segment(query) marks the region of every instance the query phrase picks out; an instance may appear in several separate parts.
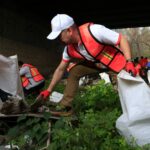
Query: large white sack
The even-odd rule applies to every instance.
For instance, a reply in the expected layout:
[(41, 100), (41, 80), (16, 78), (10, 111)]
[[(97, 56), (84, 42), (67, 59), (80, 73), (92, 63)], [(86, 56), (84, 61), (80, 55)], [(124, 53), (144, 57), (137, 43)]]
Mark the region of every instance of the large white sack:
[(118, 75), (117, 77), (118, 81), (118, 88), (121, 105), (123, 113), (117, 120), (116, 123), (116, 127), (121, 135), (123, 135), (130, 144), (135, 144), (141, 146), (150, 143), (150, 89), (149, 87), (144, 81), (141, 77), (137, 76), (138, 77), (133, 77), (128, 73), (126, 71), (122, 70)]
[(150, 70), (149, 69), (147, 73), (149, 84), (150, 82)]
[(24, 99), (24, 97), (21, 81), (19, 73), (18, 62), (18, 60), (17, 55), (9, 56), (11, 57), (6, 57), (2, 55), (0, 55), (0, 89), (1, 89), (7, 92), (12, 94), (13, 95), (22, 98), (20, 99)]

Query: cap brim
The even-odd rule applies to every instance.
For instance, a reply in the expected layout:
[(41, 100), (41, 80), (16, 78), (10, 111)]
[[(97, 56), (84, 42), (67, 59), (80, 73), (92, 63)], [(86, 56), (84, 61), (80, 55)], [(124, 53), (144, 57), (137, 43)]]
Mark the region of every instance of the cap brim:
[(57, 38), (61, 32), (62, 31), (57, 31), (59, 32), (52, 32), (47, 36), (47, 40), (48, 39), (52, 40)]

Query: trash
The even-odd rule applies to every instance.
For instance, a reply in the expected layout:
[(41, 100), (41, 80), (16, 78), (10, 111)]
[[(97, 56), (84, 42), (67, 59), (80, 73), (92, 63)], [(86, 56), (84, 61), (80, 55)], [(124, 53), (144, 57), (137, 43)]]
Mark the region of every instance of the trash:
[[(47, 107), (43, 105), (46, 105), (47, 103), (47, 101), (44, 101), (41, 95), (39, 95), (36, 99), (32, 105), (31, 103), (30, 110), (32, 112), (43, 112), (41, 111), (47, 109)], [(54, 91), (54, 93), (53, 91), (49, 98), (49, 101), (54, 103), (58, 103), (61, 99), (63, 96), (64, 95), (58, 92)]]
[(5, 115), (8, 114), (15, 114), (24, 113), (29, 111), (29, 107), (25, 100), (20, 99), (20, 97), (11, 96), (7, 98), (9, 99), (7, 100), (4, 102), (3, 103), (0, 99), (0, 113), (5, 114)]
[(116, 127), (121, 135), (124, 136), (127, 142), (132, 145), (137, 145), (142, 146), (150, 143), (150, 88), (140, 76), (134, 77), (133, 78), (130, 74), (123, 70), (118, 74), (118, 87), (121, 105), (123, 113), (117, 120), (116, 123)]
[(99, 73), (99, 74), (101, 78), (101, 79), (105, 80), (105, 83), (111, 83), (109, 76), (107, 73), (103, 72), (104, 73)]
[(30, 107), (31, 111), (32, 112), (37, 112), (39, 107), (40, 107), (45, 103), (41, 95), (39, 95), (33, 103), (33, 105), (32, 103)]
[(16, 145), (7, 145), (3, 146), (0, 146), (0, 150), (19, 150), (19, 147)]
[(59, 93), (60, 92), (53, 91), (49, 98), (49, 100), (56, 103), (60, 102), (61, 98), (62, 100), (63, 94)]

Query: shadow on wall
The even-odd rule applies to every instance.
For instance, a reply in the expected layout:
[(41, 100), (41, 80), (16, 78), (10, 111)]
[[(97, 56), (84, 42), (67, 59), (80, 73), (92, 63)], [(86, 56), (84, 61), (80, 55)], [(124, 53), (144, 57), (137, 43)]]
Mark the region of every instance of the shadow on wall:
[[(47, 48), (36, 47), (32, 45), (26, 44), (19, 42), (3, 38), (0, 37), (0, 48), (1, 54), (5, 56), (18, 55), (18, 59), (36, 66), (43, 75), (47, 78), (52, 74), (55, 68), (56, 68), (60, 61), (62, 53), (63, 47), (60, 45), (59, 49), (58, 46), (57, 40), (55, 44), (48, 46), (51, 48), (47, 49)], [(55, 49), (58, 48), (57, 50)]]
[(9, 10), (4, 9), (0, 9), (0, 19), (1, 17), (0, 26), (0, 48), (1, 54), (5, 56), (18, 55), (18, 59), (36, 66), (39, 70), (45, 77), (45, 78), (49, 77), (59, 63), (60, 59), (61, 59), (63, 47), (57, 40), (51, 41), (47, 39), (46, 38), (48, 34), (49, 34), (51, 29), (49, 24), (45, 24), (42, 20), (36, 20), (34, 16), (31, 15), (33, 14), (26, 14), (26, 17), (21, 16), (19, 13), (16, 13)]

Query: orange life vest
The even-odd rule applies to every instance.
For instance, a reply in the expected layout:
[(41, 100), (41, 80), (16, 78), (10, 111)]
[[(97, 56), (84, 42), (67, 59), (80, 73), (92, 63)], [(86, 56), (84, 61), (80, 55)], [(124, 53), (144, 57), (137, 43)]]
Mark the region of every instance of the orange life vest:
[[(111, 45), (106, 45), (101, 43), (95, 39), (90, 31), (90, 25), (93, 23), (88, 23), (81, 25), (79, 28), (79, 30), (82, 42), (88, 54), (93, 57), (93, 59), (97, 62), (99, 62), (106, 66), (110, 69), (118, 73), (119, 72), (125, 67), (126, 61), (126, 60), (122, 52), (117, 48)], [(74, 58), (85, 59), (87, 59), (78, 51), (77, 50), (73, 44), (71, 44), (67, 46), (67, 51), (68, 55)]]
[[(44, 78), (39, 72), (37, 68), (29, 64), (24, 64), (22, 67), (28, 66), (30, 70), (31, 77), (30, 78), (33, 78), (34, 81), (37, 82), (44, 80)], [(23, 87), (27, 87), (30, 83), (29, 78), (26, 77), (27, 76), (22, 76), (21, 78), (23, 86)]]

